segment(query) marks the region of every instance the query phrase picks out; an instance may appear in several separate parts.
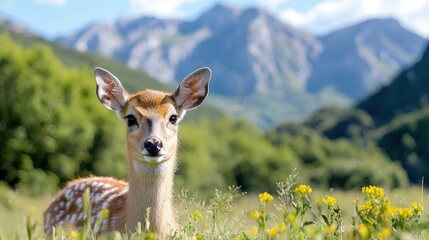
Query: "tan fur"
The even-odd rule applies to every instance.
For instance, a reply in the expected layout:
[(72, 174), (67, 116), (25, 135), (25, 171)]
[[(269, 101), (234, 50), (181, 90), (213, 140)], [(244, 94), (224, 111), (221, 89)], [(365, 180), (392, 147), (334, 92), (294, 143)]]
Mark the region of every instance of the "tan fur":
[(129, 175), (129, 183), (106, 177), (92, 177), (74, 180), (68, 183), (44, 213), (45, 231), (50, 236), (54, 227), (62, 226), (80, 229), (83, 225), (85, 217), (83, 212), (82, 195), (87, 187), (90, 191), (91, 216), (90, 221), (93, 227), (103, 209), (109, 209), (109, 218), (102, 221), (98, 233), (129, 230), (134, 231), (139, 221), (144, 227), (146, 223), (146, 211), (150, 208), (149, 228), (156, 233), (158, 238), (162, 239), (176, 230), (175, 215), (173, 208), (173, 179), (176, 168), (176, 157), (178, 145), (178, 123), (186, 110), (194, 109), (202, 103), (208, 94), (208, 86), (211, 75), (210, 69), (202, 68), (188, 75), (182, 82), (173, 95), (168, 93), (152, 90), (143, 91), (133, 95), (128, 93), (117, 78), (109, 72), (101, 68), (95, 68), (94, 73), (97, 86), (96, 91), (98, 99), (108, 109), (118, 111), (118, 115), (127, 125), (126, 141), (127, 145), (127, 160)]
[[(142, 127), (139, 133), (127, 134), (128, 161), (129, 177), (129, 183), (106, 177), (94, 177), (79, 179), (69, 182), (66, 186), (59, 194), (45, 212), (45, 231), (48, 235), (52, 234), (52, 227), (61, 225), (79, 229), (84, 225), (84, 219), (78, 217), (83, 213), (82, 205), (77, 205), (76, 200), (82, 197), (85, 188), (90, 188), (91, 196), (100, 195), (109, 190), (109, 185), (118, 189), (111, 194), (125, 193), (112, 198), (107, 208), (109, 211), (109, 220), (105, 228), (101, 228), (99, 232), (107, 232), (118, 231), (123, 232), (127, 229), (134, 230), (138, 223), (145, 224), (146, 209), (150, 207), (150, 229), (156, 232), (159, 237), (165, 236), (175, 230), (175, 225), (172, 201), (173, 178), (176, 164), (177, 140), (176, 132), (171, 133), (163, 132), (162, 136), (163, 140), (169, 139), (167, 146), (170, 154), (168, 161), (173, 161), (172, 168), (168, 170), (166, 174), (151, 176), (138, 175), (135, 171), (132, 162), (138, 151), (135, 142), (142, 142), (147, 134), (146, 128)], [(124, 116), (133, 111), (143, 118), (152, 117), (158, 117), (164, 120), (168, 110), (176, 109), (174, 103), (169, 94), (152, 90), (148, 90), (131, 96), (130, 100), (123, 112)], [(96, 219), (103, 202), (94, 202), (94, 198), (91, 198), (91, 208), (98, 211), (92, 212), (90, 219)], [(66, 194), (69, 189), (73, 194), (73, 199), (66, 198)], [(69, 216), (77, 215), (76, 220), (72, 222)], [(98, 185), (92, 183), (100, 183), (102, 187), (95, 187)], [(82, 183), (85, 187), (78, 188)], [(71, 201), (71, 204), (66, 204)]]

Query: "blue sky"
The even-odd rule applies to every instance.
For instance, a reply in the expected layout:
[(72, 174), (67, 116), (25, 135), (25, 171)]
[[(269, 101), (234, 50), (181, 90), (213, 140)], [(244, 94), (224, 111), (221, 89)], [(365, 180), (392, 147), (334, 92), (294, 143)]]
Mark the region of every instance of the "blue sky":
[(323, 34), (341, 27), (352, 24), (365, 19), (376, 17), (393, 17), (397, 19), (407, 28), (429, 39), (429, 0), (235, 0), (231, 1), (203, 0), (67, 0), (0, 0), (0, 14), (28, 26), (38, 33), (50, 38), (63, 34), (67, 34), (95, 21), (111, 21), (121, 18), (128, 18), (143, 14), (166, 18), (172, 18), (193, 19), (215, 4), (219, 2), (238, 8), (243, 8), (257, 6), (265, 9), (282, 20), (297, 27), (315, 34)]

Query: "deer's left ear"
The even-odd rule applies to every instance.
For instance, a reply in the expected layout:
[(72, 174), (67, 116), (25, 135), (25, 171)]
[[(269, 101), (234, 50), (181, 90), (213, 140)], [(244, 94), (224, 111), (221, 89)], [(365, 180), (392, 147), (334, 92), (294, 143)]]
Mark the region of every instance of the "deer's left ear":
[(172, 97), (174, 98), (178, 107), (181, 111), (194, 109), (200, 105), (204, 101), (208, 94), (209, 90), (209, 84), (211, 77), (211, 70), (206, 67), (197, 70), (188, 75), (186, 78), (184, 78), (175, 92)]

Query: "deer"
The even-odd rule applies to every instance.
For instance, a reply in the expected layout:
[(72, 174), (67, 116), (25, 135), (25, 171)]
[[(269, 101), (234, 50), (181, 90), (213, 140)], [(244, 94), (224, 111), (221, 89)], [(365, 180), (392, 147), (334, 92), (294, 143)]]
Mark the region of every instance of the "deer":
[[(79, 230), (83, 228), (85, 220), (88, 216), (92, 227), (100, 216), (103, 209), (108, 209), (109, 217), (101, 222), (98, 233), (111, 233), (116, 231), (123, 233), (128, 230), (133, 230), (141, 223), (146, 223), (146, 211), (150, 208), (149, 221), (149, 229), (155, 233), (161, 239), (177, 231), (173, 201), (173, 193), (174, 177), (177, 167), (176, 157), (178, 148), (178, 125), (185, 115), (186, 111), (194, 109), (201, 105), (208, 95), (211, 76), (211, 70), (206, 67), (196, 70), (183, 79), (173, 94), (149, 89), (133, 94), (127, 92), (118, 78), (105, 69), (97, 67), (94, 71), (96, 86), (96, 93), (99, 100), (107, 109), (116, 111), (119, 118), (126, 126), (126, 138), (128, 174), (128, 183), (111, 177), (89, 177), (73, 180), (67, 183), (47, 208), (44, 214), (44, 229), (47, 236), (52, 235), (56, 227), (63, 226)], [(84, 215), (82, 198), (85, 189), (89, 189), (91, 210), (90, 216)]]

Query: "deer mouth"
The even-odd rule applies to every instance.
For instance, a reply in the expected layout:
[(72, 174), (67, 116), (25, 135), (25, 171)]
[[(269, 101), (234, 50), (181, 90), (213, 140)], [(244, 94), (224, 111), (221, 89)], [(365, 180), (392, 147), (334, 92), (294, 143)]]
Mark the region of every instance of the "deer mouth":
[(164, 160), (164, 156), (163, 154), (155, 155), (145, 154), (147, 155), (143, 155), (143, 158), (145, 162), (152, 163), (160, 163), (166, 160)]
[(168, 161), (168, 158), (163, 155), (158, 155), (154, 156), (150, 155), (140, 155), (133, 160), (134, 169), (139, 173), (145, 175), (159, 175), (163, 174), (168, 171), (171, 165), (170, 161)]
[(168, 160), (165, 158), (165, 154), (152, 155), (150, 154), (139, 154), (136, 158), (136, 160), (142, 163), (153, 165), (157, 165), (162, 163)]

